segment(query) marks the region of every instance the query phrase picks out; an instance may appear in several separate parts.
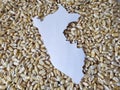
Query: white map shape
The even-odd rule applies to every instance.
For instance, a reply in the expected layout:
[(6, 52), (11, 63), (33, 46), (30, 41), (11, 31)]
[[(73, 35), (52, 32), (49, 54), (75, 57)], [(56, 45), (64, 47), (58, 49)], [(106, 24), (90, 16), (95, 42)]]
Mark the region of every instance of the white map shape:
[(77, 84), (78, 84), (83, 76), (82, 69), (83, 64), (84, 66), (85, 53), (84, 55), (83, 49), (78, 49), (75, 44), (71, 44), (67, 41), (66, 40), (65, 36), (64, 36), (63, 32), (66, 28), (69, 23), (73, 21), (77, 21), (79, 16), (78, 14), (70, 14), (61, 6), (60, 5), (58, 10), (53, 14), (48, 15), (43, 21), (41, 21), (35, 17), (33, 19), (34, 26), (36, 26), (38, 28), (43, 40), (46, 47), (49, 55), (50, 55), (51, 59), (50, 59), (52, 63), (55, 67), (56, 68), (64, 73), (70, 77), (71, 77), (73, 82)]

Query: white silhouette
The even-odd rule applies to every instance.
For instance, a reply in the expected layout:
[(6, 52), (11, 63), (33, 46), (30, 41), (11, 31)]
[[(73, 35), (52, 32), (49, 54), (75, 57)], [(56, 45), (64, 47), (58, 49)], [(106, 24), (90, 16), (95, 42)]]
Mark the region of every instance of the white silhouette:
[(83, 76), (82, 69), (83, 64), (84, 66), (85, 53), (84, 55), (83, 49), (78, 49), (75, 44), (71, 44), (67, 41), (66, 40), (65, 36), (64, 36), (63, 32), (66, 28), (69, 23), (73, 21), (77, 21), (77, 20), (79, 16), (78, 14), (70, 14), (61, 6), (60, 5), (58, 11), (57, 11), (53, 14), (49, 15), (46, 17), (45, 17), (43, 21), (41, 21), (35, 17), (33, 19), (34, 26), (36, 26), (38, 28), (43, 40), (46, 47), (49, 55), (50, 55), (52, 64), (59, 70), (66, 74), (67, 75), (72, 78), (73, 82), (77, 83), (78, 84)]

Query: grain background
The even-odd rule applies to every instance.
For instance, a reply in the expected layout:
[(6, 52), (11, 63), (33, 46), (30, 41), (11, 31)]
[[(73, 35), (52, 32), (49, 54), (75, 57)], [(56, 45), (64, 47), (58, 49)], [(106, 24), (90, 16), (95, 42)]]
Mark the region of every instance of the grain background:
[[(120, 88), (120, 3), (114, 0), (56, 0), (10, 0), (2, 0), (0, 3), (0, 61), (0, 90), (119, 90)], [(79, 84), (74, 84), (71, 79), (71, 78), (67, 76), (55, 68), (53, 66), (50, 61), (50, 57), (42, 40), (37, 28), (33, 26), (32, 17), (37, 16), (42, 20), (49, 14), (55, 12), (58, 8), (58, 4), (64, 6), (69, 13), (77, 13), (81, 15), (77, 22), (71, 22), (68, 26), (64, 32), (66, 39), (72, 43), (77, 43), (78, 48), (82, 47), (84, 49), (86, 56), (85, 63), (83, 68), (84, 76)]]

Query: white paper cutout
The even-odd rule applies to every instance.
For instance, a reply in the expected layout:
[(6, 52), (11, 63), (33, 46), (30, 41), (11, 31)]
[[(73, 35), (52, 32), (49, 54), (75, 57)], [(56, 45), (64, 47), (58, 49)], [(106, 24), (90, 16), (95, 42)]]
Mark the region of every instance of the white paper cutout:
[(46, 47), (49, 55), (50, 55), (51, 59), (50, 59), (52, 63), (55, 67), (56, 68), (61, 71), (67, 75), (72, 78), (73, 82), (78, 84), (83, 76), (82, 69), (83, 64), (84, 66), (85, 53), (84, 55), (83, 49), (78, 49), (76, 46), (76, 44), (70, 44), (68, 40), (67, 42), (66, 39), (63, 33), (63, 32), (66, 28), (69, 23), (73, 21), (77, 21), (79, 16), (78, 14), (70, 14), (61, 6), (60, 5), (58, 11), (57, 11), (53, 14), (51, 14), (46, 17), (45, 17), (43, 21), (41, 21), (35, 17), (33, 19), (34, 26), (36, 26), (38, 28), (43, 40)]

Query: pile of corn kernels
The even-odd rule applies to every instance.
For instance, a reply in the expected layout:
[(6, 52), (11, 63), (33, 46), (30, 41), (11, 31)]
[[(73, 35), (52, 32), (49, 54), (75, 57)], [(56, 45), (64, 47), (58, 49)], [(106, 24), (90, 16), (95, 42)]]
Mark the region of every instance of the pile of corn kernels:
[[(120, 3), (114, 0), (1, 0), (0, 3), (0, 61), (0, 90), (120, 90)], [(32, 19), (33, 17), (38, 16), (42, 21), (47, 15), (52, 14), (58, 10), (58, 4), (60, 4), (70, 13), (77, 13), (81, 15), (77, 22), (72, 22), (68, 25), (64, 31), (65, 36), (67, 41), (70, 41), (70, 43), (76, 43), (78, 48), (83, 48), (86, 55), (85, 62), (83, 69), (84, 76), (78, 85), (73, 83), (71, 78), (55, 68), (52, 64), (50, 60), (50, 56), (43, 42), (39, 33), (38, 28), (34, 27)]]

